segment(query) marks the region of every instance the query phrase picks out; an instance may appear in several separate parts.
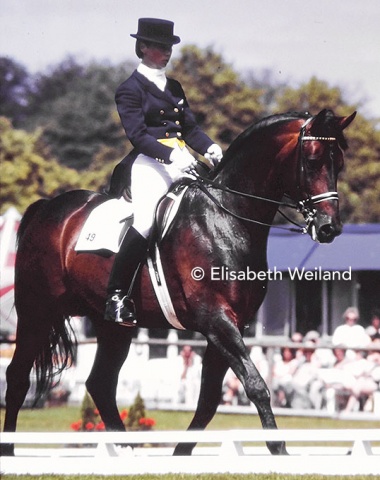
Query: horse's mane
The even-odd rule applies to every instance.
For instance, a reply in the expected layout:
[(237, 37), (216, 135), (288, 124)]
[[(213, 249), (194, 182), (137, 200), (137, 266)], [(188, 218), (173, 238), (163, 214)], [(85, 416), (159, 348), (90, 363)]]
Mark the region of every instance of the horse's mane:
[(253, 135), (260, 134), (267, 130), (271, 130), (283, 124), (293, 120), (306, 119), (312, 116), (308, 113), (294, 112), (286, 112), (288, 113), (275, 114), (264, 118), (254, 123), (239, 135), (231, 144), (225, 153), (222, 160), (218, 166), (213, 172), (215, 176), (229, 161), (233, 157), (234, 157), (241, 148), (243, 143)]

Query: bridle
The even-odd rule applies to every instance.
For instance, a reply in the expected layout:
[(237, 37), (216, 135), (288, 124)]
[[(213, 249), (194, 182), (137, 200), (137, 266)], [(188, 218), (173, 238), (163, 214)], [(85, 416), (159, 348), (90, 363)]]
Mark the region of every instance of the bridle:
[[(303, 152), (303, 142), (308, 141), (320, 141), (333, 142), (338, 141), (336, 137), (306, 135), (306, 129), (309, 124), (315, 117), (310, 117), (305, 121), (300, 130), (298, 141), (298, 157), (297, 180), (297, 186), (298, 198), (296, 204), (296, 208), (304, 217), (306, 225), (305, 228), (307, 232), (314, 219), (317, 212), (314, 206), (319, 203), (325, 201), (339, 201), (339, 196), (337, 191), (331, 191), (316, 195), (310, 196), (305, 199), (300, 199), (301, 193), (304, 189), (305, 179), (305, 165), (306, 163)], [(330, 157), (332, 161), (332, 154), (330, 150)], [(333, 170), (333, 161), (331, 167)]]
[[(194, 170), (190, 171), (196, 178), (194, 184), (200, 188), (220, 209), (238, 219), (246, 222), (258, 224), (264, 226), (300, 233), (307, 233), (312, 223), (317, 212), (314, 206), (319, 203), (325, 201), (339, 201), (338, 192), (331, 191), (316, 195), (309, 196), (305, 199), (301, 199), (302, 188), (304, 184), (305, 170), (305, 159), (303, 153), (303, 141), (322, 141), (335, 142), (337, 137), (330, 137), (306, 135), (306, 129), (309, 124), (315, 117), (310, 117), (305, 121), (300, 130), (297, 149), (298, 153), (297, 184), (296, 189), (298, 193), (298, 197), (296, 201), (286, 194), (284, 196), (289, 197), (289, 201), (278, 201), (264, 197), (237, 191), (208, 179), (201, 176)], [(286, 216), (283, 212), (279, 211), (281, 215), (298, 228), (290, 228), (269, 224), (253, 219), (243, 217), (233, 212), (223, 205), (209, 190), (206, 186), (210, 186), (218, 190), (240, 196), (246, 198), (258, 200), (278, 205), (278, 207), (287, 207), (295, 209), (303, 215), (306, 224), (304, 227)]]

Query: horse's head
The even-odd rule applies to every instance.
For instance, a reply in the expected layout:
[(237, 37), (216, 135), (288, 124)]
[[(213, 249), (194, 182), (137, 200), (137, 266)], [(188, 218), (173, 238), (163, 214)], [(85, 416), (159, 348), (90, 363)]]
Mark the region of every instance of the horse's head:
[(343, 135), (343, 131), (354, 119), (356, 112), (346, 117), (336, 117), (331, 110), (324, 109), (316, 116), (311, 117), (305, 121), (299, 133), (297, 150), (297, 159), (296, 188), (292, 195), (298, 201), (298, 208), (305, 218), (307, 231), (313, 240), (322, 243), (330, 243), (341, 233), (342, 229), (339, 212), (339, 202), (337, 190), (337, 177), (343, 166), (343, 152), (348, 147)]

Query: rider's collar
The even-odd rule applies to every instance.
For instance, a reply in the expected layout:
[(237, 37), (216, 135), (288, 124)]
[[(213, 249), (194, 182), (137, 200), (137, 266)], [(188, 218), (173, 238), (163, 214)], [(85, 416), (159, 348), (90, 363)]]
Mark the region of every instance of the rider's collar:
[(137, 69), (138, 72), (144, 76), (150, 81), (156, 85), (160, 90), (164, 91), (165, 89), (166, 84), (167, 80), (166, 75), (166, 68), (158, 69), (151, 68), (142, 63), (141, 62)]

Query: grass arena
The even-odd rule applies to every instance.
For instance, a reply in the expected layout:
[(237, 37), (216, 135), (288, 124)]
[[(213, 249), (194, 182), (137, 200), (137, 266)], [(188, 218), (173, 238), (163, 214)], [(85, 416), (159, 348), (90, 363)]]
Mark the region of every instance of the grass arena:
[[(257, 415), (219, 413), (205, 432), (192, 432), (178, 431), (186, 426), (192, 413), (171, 411), (148, 411), (149, 415), (155, 418), (156, 424), (153, 431), (117, 433), (105, 432), (70, 432), (70, 425), (79, 413), (79, 407), (52, 407), (38, 410), (23, 409), (21, 413), (19, 431), (10, 438), (2, 434), (2, 442), (16, 440), (16, 457), (2, 457), (1, 468), (4, 478), (53, 478), (63, 477), (67, 479), (102, 476), (144, 480), (181, 478), (222, 479), (246, 479), (250, 478), (269, 479), (308, 478), (313, 479), (328, 478), (363, 479), (377, 478), (380, 474), (380, 422), (365, 420), (278, 416), (279, 431), (265, 431), (261, 429)], [(290, 456), (271, 456), (264, 443), (268, 439), (279, 439), (287, 441)], [(175, 442), (196, 440), (198, 444), (191, 457), (172, 457)], [(128, 442), (134, 448), (114, 446), (120, 442)]]

